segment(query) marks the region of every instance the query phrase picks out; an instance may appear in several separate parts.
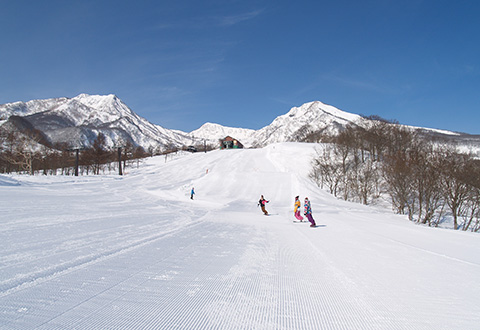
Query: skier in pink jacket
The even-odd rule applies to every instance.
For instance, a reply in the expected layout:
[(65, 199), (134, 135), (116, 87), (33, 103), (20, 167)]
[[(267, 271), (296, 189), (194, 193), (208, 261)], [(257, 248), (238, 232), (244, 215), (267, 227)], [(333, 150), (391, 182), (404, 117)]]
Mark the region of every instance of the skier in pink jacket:
[(303, 217), (300, 215), (301, 203), (298, 196), (295, 197), (294, 210), (294, 215), (297, 220), (302, 221), (303, 221)]

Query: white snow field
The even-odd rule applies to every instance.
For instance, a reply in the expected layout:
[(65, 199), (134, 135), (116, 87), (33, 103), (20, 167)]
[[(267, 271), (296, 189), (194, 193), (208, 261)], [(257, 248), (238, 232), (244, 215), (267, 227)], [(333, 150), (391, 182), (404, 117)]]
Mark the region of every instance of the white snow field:
[[(45, 176), (0, 176), (0, 329), (370, 329), (480, 329), (480, 238), (478, 234), (418, 226), (388, 210), (340, 201), (315, 186), (307, 177), (314, 148), (312, 144), (282, 143), (261, 149), (227, 150), (185, 155), (166, 162), (164, 157), (152, 158), (123, 177), (111, 175), (80, 177)], [(293, 204), (295, 195), (309, 197), (318, 227), (311, 229), (307, 223), (293, 223)], [(261, 193), (271, 202), (266, 206), (271, 215), (265, 217), (256, 205)], [(197, 192), (192, 201), (189, 192), (193, 186)]]

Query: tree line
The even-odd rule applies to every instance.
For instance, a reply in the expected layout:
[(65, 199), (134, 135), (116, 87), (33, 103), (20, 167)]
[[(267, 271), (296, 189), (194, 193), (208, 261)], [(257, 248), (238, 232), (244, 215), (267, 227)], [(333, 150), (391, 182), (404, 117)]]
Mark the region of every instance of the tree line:
[(120, 156), (117, 148), (109, 148), (106, 143), (106, 136), (102, 133), (98, 134), (91, 147), (87, 148), (73, 148), (64, 143), (50, 145), (44, 134), (32, 127), (22, 127), (22, 130), (0, 130), (0, 173), (15, 173), (57, 175), (73, 175), (76, 168), (80, 175), (98, 174), (109, 173), (113, 171), (118, 172), (120, 167), (124, 169), (139, 163), (141, 159), (157, 155), (164, 155), (177, 152), (181, 150), (186, 151), (200, 151), (205, 152), (215, 149), (214, 145), (203, 143), (198, 143), (193, 146), (178, 147), (172, 144), (164, 146), (159, 145), (155, 147), (150, 146), (147, 151), (140, 147), (127, 142), (122, 145)]
[(311, 177), (320, 187), (328, 189), (334, 196), (347, 200), (368, 204), (376, 202), (387, 195), (394, 210), (397, 214), (405, 214), (412, 221), (436, 227), (448, 217), (453, 218), (454, 229), (476, 232), (480, 231), (480, 161), (472, 156), (458, 152), (455, 148), (446, 144), (442, 145), (419, 135), (416, 131), (395, 122), (387, 121), (377, 117), (364, 118), (363, 123), (352, 124), (336, 136), (330, 137), (314, 132), (306, 135), (303, 141), (314, 142), (323, 142), (322, 148), (318, 148), (313, 163)]
[[(118, 149), (107, 148), (105, 136), (101, 133), (96, 137), (91, 148), (79, 148), (77, 160), (77, 150), (70, 148), (65, 144), (57, 144), (51, 147), (41, 143), (41, 134), (31, 129), (29, 132), (5, 131), (0, 132), (0, 174), (16, 173), (54, 175), (73, 175), (77, 164), (79, 173), (81, 175), (108, 173), (112, 171), (118, 171), (119, 165), (123, 168), (130, 166), (141, 159), (150, 155), (140, 147), (135, 147), (130, 143), (126, 143), (121, 149), (121, 155), (118, 154)], [(121, 162), (119, 164), (119, 155)]]

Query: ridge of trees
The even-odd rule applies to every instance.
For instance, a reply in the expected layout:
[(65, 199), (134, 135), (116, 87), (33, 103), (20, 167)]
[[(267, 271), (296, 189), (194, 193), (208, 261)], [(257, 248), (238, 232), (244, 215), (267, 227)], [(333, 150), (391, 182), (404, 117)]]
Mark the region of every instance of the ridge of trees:
[(305, 140), (311, 142), (323, 142), (322, 148), (317, 148), (317, 153), (313, 161), (313, 167), (310, 175), (319, 187), (326, 188), (335, 196), (347, 200), (368, 204), (376, 202), (385, 196), (389, 196), (392, 208), (397, 214), (406, 214), (411, 221), (436, 227), (448, 216), (452, 217), (454, 229), (476, 232), (480, 231), (480, 160), (470, 155), (460, 153), (451, 146), (443, 146), (416, 133), (416, 131), (397, 123), (372, 117), (363, 119), (363, 122), (349, 125), (337, 136), (331, 137), (316, 133), (310, 133)]
[[(67, 144), (58, 144), (51, 146), (45, 143), (44, 137), (35, 130), (26, 128), (25, 130), (4, 130), (0, 131), (0, 173), (17, 173), (55, 175), (73, 175), (76, 162), (76, 150), (69, 148)], [(80, 148), (78, 163), (79, 167), (80, 175), (97, 174), (118, 170), (118, 149), (107, 148), (105, 136), (100, 132), (91, 148)], [(123, 168), (132, 164), (142, 158), (149, 156), (142, 147), (135, 147), (130, 143), (126, 143), (122, 148), (122, 152), (121, 156)]]
[[(121, 146), (121, 155), (118, 154), (118, 148), (111, 148), (107, 146), (105, 134), (99, 133), (90, 148), (70, 148), (67, 143), (51, 145), (43, 133), (37, 130), (21, 117), (11, 118), (9, 122), (13, 124), (7, 129), (0, 129), (0, 173), (16, 173), (54, 175), (74, 175), (77, 163), (76, 154), (78, 149), (78, 175), (96, 175), (118, 171), (119, 167), (125, 168), (139, 162), (144, 158), (156, 155), (163, 155), (177, 152), (181, 150), (189, 150), (187, 146), (180, 148), (172, 145), (151, 147), (146, 152), (143, 147), (135, 146), (128, 141)], [(214, 146), (207, 144), (200, 144), (195, 146), (196, 150), (205, 152), (214, 149)], [(121, 160), (121, 165), (119, 165), (119, 157)]]

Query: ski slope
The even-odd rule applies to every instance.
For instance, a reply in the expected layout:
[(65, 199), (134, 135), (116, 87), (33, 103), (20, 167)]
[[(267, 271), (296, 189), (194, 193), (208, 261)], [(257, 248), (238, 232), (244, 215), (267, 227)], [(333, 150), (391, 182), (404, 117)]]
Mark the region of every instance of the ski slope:
[[(123, 176), (62, 177), (58, 176), (0, 176), (0, 329), (380, 329), (480, 329), (480, 238), (477, 234), (418, 226), (386, 210), (340, 201), (319, 189), (307, 178), (315, 145), (283, 142), (261, 149), (215, 151), (178, 156), (174, 159), (154, 158)], [(309, 197), (318, 227), (311, 229), (307, 223), (293, 223), (293, 202), (296, 195), (302, 199)], [(271, 216), (264, 216), (256, 204), (261, 194), (271, 202), (266, 206)], [(189, 199), (192, 186), (197, 191), (193, 201)]]

